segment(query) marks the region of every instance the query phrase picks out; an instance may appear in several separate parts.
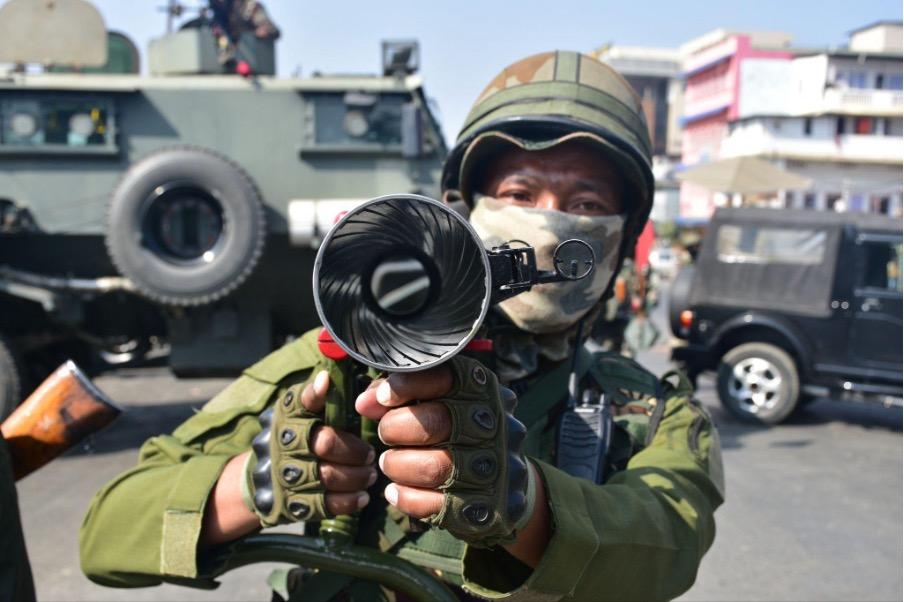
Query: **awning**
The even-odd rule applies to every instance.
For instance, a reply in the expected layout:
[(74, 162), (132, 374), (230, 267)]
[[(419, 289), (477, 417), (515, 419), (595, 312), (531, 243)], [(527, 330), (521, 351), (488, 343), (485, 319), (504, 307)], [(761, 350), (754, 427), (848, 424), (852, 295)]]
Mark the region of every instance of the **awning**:
[(778, 167), (768, 161), (755, 157), (738, 157), (705, 163), (676, 174), (678, 180), (701, 186), (715, 192), (748, 194), (771, 192), (790, 189), (802, 189), (810, 187), (811, 180)]

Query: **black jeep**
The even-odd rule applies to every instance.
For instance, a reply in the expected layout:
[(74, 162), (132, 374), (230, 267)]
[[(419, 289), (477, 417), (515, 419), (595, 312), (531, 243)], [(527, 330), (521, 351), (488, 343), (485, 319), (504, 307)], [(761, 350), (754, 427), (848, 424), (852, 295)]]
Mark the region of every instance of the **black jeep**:
[(719, 399), (733, 414), (750, 421), (775, 424), (787, 418), (798, 405), (819, 397), (850, 398), (899, 404), (902, 393), (902, 220), (865, 214), (765, 209), (721, 209), (715, 213), (695, 266), (685, 267), (672, 286), (669, 311), (672, 331), (684, 343), (673, 347), (672, 358), (694, 379), (703, 371), (716, 369)]

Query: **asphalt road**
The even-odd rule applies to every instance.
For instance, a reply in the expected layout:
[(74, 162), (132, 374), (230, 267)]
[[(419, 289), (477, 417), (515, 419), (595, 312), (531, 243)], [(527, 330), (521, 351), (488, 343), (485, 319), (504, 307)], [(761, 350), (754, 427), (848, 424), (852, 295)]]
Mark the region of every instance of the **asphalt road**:
[[(696, 584), (681, 600), (902, 600), (902, 410), (818, 400), (788, 424), (767, 430), (740, 424), (720, 409), (710, 378), (702, 378), (698, 395), (710, 409), (721, 432), (728, 498), (717, 514), (718, 531), (715, 544), (704, 559)], [(88, 581), (79, 570), (77, 532), (91, 496), (101, 485), (136, 462), (138, 445), (149, 436), (170, 431), (229, 381), (220, 379), (178, 381), (162, 369), (133, 369), (96, 379), (99, 386), (128, 409), (116, 424), (97, 437), (92, 451), (75, 450), (19, 483), (20, 504), (39, 600), (270, 600), (265, 581), (271, 567), (251, 567), (229, 573), (218, 590), (210, 592), (171, 586), (126, 590), (103, 588)], [(667, 367), (667, 343), (661, 343), (640, 359), (654, 371)]]

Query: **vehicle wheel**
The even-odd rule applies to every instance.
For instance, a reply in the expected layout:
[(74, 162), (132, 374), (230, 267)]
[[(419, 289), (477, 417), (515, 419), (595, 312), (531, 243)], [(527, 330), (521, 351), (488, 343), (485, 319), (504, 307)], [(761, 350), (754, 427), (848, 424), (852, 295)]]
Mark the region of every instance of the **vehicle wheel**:
[(24, 373), (18, 357), (7, 339), (0, 335), (0, 423), (4, 420), (17, 406), (21, 402), (25, 385)]
[(137, 162), (124, 175), (113, 191), (109, 207), (106, 241), (109, 254), (120, 272), (134, 282), (139, 291), (153, 300), (171, 305), (194, 306), (209, 303), (230, 293), (248, 277), (259, 259), (265, 240), (265, 216), (260, 196), (249, 176), (237, 164), (209, 150), (193, 147), (180, 147), (161, 150)]
[(773, 345), (764, 343), (748, 343), (733, 348), (723, 356), (718, 371), (717, 387), (721, 403), (737, 417), (746, 421), (767, 424), (778, 424), (787, 418), (796, 407), (799, 396), (799, 378), (794, 360), (783, 350)]

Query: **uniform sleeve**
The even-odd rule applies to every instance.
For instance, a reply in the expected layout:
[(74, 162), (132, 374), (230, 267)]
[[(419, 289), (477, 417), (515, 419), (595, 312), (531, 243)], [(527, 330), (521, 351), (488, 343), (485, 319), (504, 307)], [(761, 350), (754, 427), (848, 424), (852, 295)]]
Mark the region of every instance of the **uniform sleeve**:
[(196, 552), (207, 498), (229, 458), (249, 449), (251, 440), (260, 429), (257, 416), (275, 391), (276, 386), (243, 376), (228, 387), (172, 434), (150, 438), (140, 449), (138, 464), (115, 478), (95, 494), (80, 530), (80, 555), (82, 570), (94, 582), (113, 587), (141, 587), (155, 585), (168, 578), (175, 580), (196, 578)]
[(206, 502), (226, 463), (233, 457), (248, 450), (254, 436), (260, 432), (259, 413), (287, 387), (305, 381), (325, 360), (317, 350), (316, 331), (312, 331), (274, 352), (249, 369), (170, 435), (151, 438), (140, 448), (138, 465), (111, 480), (94, 496), (80, 531), (80, 557), (82, 569), (91, 580), (104, 585), (119, 587), (142, 587), (173, 581), (186, 585), (205, 586), (197, 577), (197, 549)]
[(490, 599), (537, 600), (667, 600), (677, 597), (693, 585), (699, 564), (715, 536), (714, 512), (724, 499), (719, 437), (706, 411), (686, 394), (670, 397), (650, 444), (631, 458), (626, 469), (612, 476), (603, 486), (573, 477), (543, 462), (535, 462), (542, 476), (551, 513), (551, 540), (539, 565), (526, 578), (507, 591), (500, 591), (498, 574), (491, 580), (485, 579), (504, 552), (468, 548), (464, 562), (465, 587), (476, 594)]

